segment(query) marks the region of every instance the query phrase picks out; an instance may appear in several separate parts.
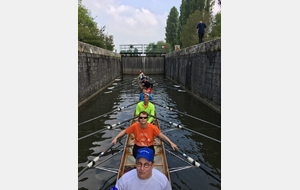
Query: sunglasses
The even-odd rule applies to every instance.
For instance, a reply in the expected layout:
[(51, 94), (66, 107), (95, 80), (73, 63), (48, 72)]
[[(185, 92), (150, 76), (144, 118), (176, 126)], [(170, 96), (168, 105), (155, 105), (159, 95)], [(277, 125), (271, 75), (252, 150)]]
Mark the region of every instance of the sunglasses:
[(147, 119), (149, 117), (139, 117), (139, 119)]

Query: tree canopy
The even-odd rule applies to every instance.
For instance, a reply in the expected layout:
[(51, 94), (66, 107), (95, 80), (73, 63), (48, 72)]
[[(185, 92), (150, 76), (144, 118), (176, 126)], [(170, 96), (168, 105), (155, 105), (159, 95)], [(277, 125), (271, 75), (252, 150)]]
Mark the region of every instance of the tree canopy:
[(212, 38), (216, 38), (221, 37), (221, 12), (219, 12), (215, 15), (212, 25), (212, 30), (210, 34), (211, 39)]
[(177, 40), (176, 35), (177, 37), (177, 31), (179, 23), (178, 16), (179, 14), (175, 6), (173, 6), (170, 11), (169, 16), (168, 14), (167, 24), (165, 30), (166, 28), (166, 34), (165, 32), (166, 39), (165, 37), (166, 42), (172, 45), (173, 46), (177, 44)]
[(82, 4), (82, 0), (78, 0), (78, 40), (92, 45), (113, 51), (114, 47), (113, 41), (113, 37), (112, 35), (104, 34), (105, 29), (105, 25), (99, 29), (96, 22), (94, 20), (89, 9)]
[(145, 52), (149, 53), (146, 55), (149, 56), (155, 56), (155, 54), (148, 54), (151, 53), (159, 53), (163, 52), (164, 53), (168, 53), (170, 48), (171, 49), (172, 49), (171, 46), (172, 48), (171, 44), (168, 43), (163, 41), (158, 41), (157, 43), (153, 42), (154, 43), (149, 43), (147, 47), (146, 48)]
[(192, 14), (191, 14), (189, 18), (188, 17), (187, 22), (182, 28), (182, 34), (180, 38), (182, 45), (183, 48), (195, 45), (199, 42), (198, 37), (198, 35), (196, 27), (200, 20), (204, 23), (205, 23), (207, 27), (204, 34), (203, 40), (206, 40), (208, 35), (208, 33), (207, 31), (210, 24), (210, 14), (204, 10), (201, 11), (197, 10)]
[[(203, 40), (206, 41), (214, 38), (221, 35), (218, 28), (221, 28), (221, 23), (217, 21), (219, 19), (212, 16), (212, 9), (215, 3), (215, 0), (182, 0), (180, 7), (180, 14), (178, 18), (178, 25), (175, 34), (169, 32), (174, 30), (175, 25), (169, 22), (170, 17), (174, 20), (176, 20), (172, 17), (176, 16), (172, 7), (168, 17), (166, 29), (166, 42), (169, 42), (173, 46), (172, 49), (174, 48), (174, 45), (179, 45), (183, 48), (196, 44), (198, 40), (198, 35), (197, 37), (196, 28), (197, 24), (201, 20), (206, 24), (207, 28), (204, 35)], [(213, 36), (209, 35), (213, 30)], [(172, 28), (172, 30), (167, 30), (167, 28)], [(212, 22), (213, 18), (214, 18), (214, 22)], [(177, 40), (172, 40), (175, 38)], [(172, 37), (169, 35), (173, 35)]]

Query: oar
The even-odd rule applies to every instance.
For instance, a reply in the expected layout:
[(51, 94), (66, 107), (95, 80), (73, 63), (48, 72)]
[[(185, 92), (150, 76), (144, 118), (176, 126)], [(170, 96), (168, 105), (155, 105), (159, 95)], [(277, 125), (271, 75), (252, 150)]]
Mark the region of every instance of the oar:
[(140, 116), (136, 116), (130, 119), (128, 119), (124, 121), (120, 122), (116, 124), (110, 125), (110, 123), (108, 127), (97, 131), (82, 137), (78, 139), (78, 141), (90, 136), (104, 131), (110, 129), (114, 128), (115, 129), (122, 126), (120, 125), (123, 124), (129, 121), (138, 117)]
[(180, 129), (184, 129), (189, 131), (192, 132), (196, 133), (197, 134), (205, 137), (220, 143), (222, 142), (218, 140), (203, 134), (195, 131), (191, 129), (185, 127), (181, 125), (167, 121), (162, 118), (156, 117), (158, 116), (154, 116), (150, 114), (148, 115), (150, 116), (163, 121), (169, 123), (169, 124), (174, 126)]
[(127, 81), (125, 82), (124, 80), (123, 82), (117, 83), (112, 83), (113, 87), (115, 87), (115, 89), (120, 88), (118, 87), (123, 87), (132, 83), (134, 81)]
[[(78, 175), (79, 178), (81, 174), (82, 176), (82, 172), (83, 173), (89, 168), (90, 168), (95, 165), (96, 161), (98, 161), (102, 155), (103, 155), (110, 149), (115, 145), (113, 144), (108, 148), (107, 149), (107, 150), (101, 152), (100, 154), (87, 164), (87, 165)], [(121, 140), (125, 135), (123, 136), (118, 138), (117, 141), (121, 141)], [(98, 164), (99, 165), (104, 162), (108, 160), (108, 157), (107, 159), (103, 161)], [(117, 154), (120, 152), (121, 152), (120, 150)], [(112, 157), (111, 155), (110, 158)]]
[(171, 111), (174, 111), (179, 113), (190, 117), (198, 120), (209, 124), (214, 126), (217, 127), (221, 128), (221, 127), (217, 125), (206, 121), (190, 115), (179, 111), (171, 108), (167, 106), (166, 107), (164, 106), (159, 105), (161, 104), (153, 103), (154, 104), (167, 109)]
[(90, 162), (89, 162), (85, 168), (78, 174), (78, 177), (81, 177), (79, 176), (83, 174), (81, 173), (84, 173), (87, 169), (92, 167), (93, 166), (94, 166), (96, 161), (100, 159), (99, 158), (107, 152), (107, 151), (108, 150), (114, 146), (114, 144), (112, 144), (107, 150), (101, 152), (101, 153)]
[(123, 147), (121, 150), (114, 154), (110, 156), (104, 160), (98, 163), (95, 167), (96, 169), (97, 167), (98, 166), (103, 163), (110, 159), (121, 152), (125, 150), (124, 149)]
[(127, 108), (133, 105), (135, 105), (140, 102), (135, 102), (135, 103), (122, 107), (118, 107), (118, 108), (112, 111), (101, 115), (91, 119), (83, 122), (79, 124), (78, 125), (78, 126), (94, 120), (100, 118), (100, 117), (105, 116), (109, 114), (117, 111), (121, 111), (122, 109)]
[[(98, 133), (100, 133), (104, 131), (112, 128), (112, 125), (111, 125), (106, 128), (104, 128), (100, 130), (94, 132), (85, 136), (79, 138), (78, 141), (88, 137), (94, 135)], [(120, 125), (119, 127), (121, 127)]]
[[(212, 177), (216, 179), (217, 181), (221, 182), (221, 179), (220, 179), (212, 173), (206, 169), (201, 166), (201, 164), (196, 161), (192, 158), (188, 156), (184, 153), (178, 149), (175, 148), (175, 150), (181, 154), (193, 165), (197, 167), (198, 167), (204, 171)], [(168, 142), (161, 138), (160, 139), (169, 146), (171, 147), (171, 146)]]

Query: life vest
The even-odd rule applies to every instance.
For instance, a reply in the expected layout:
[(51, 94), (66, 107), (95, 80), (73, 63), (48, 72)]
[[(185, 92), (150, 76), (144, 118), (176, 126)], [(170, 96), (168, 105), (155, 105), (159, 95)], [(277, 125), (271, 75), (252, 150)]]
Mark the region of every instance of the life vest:
[(152, 88), (150, 86), (147, 90), (147, 93), (151, 94), (151, 92)]

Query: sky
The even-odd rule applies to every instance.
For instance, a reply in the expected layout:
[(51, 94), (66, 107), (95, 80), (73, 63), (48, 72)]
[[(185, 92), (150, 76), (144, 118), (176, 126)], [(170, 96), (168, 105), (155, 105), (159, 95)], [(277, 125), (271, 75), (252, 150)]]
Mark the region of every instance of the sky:
[[(156, 0), (141, 0), (137, 1), (129, 0), (82, 0), (82, 4), (86, 6), (91, 12), (92, 17), (95, 18), (94, 22), (98, 23), (98, 29), (105, 25), (105, 34), (112, 35), (114, 36), (114, 44), (119, 54), (120, 45), (137, 44), (143, 44), (156, 43), (159, 41), (165, 41), (165, 28), (168, 15), (172, 7), (175, 6), (180, 14), (181, 0), (166, 0), (162, 1)], [(215, 14), (222, 9), (216, 3), (213, 9), (213, 14)]]

